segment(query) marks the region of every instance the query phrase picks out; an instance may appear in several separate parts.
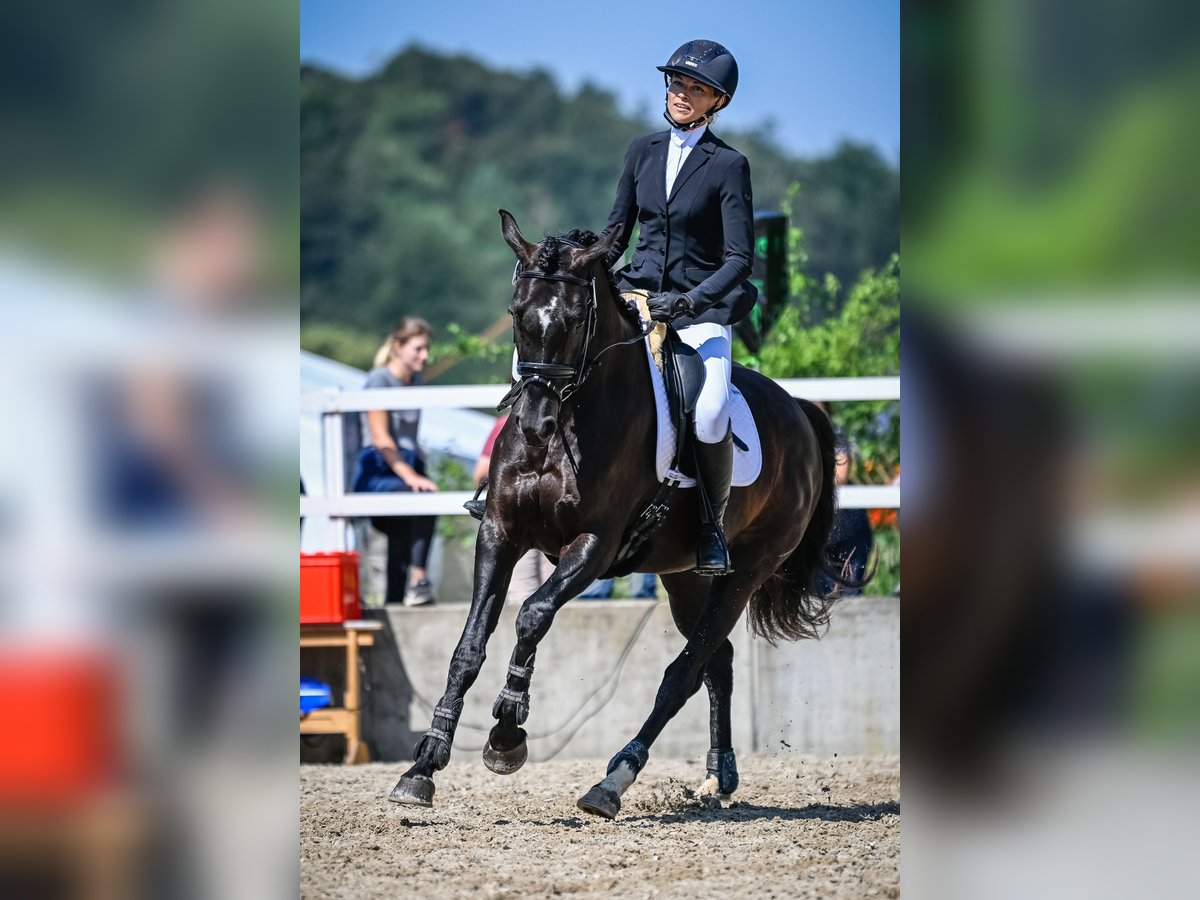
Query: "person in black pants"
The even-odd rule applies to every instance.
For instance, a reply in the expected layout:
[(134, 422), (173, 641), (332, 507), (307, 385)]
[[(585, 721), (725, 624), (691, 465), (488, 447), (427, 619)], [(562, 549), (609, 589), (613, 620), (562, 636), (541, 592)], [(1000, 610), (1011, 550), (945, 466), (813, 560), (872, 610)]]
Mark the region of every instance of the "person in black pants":
[[(352, 488), (355, 492), (437, 491), (437, 485), (427, 477), (424, 457), (417, 443), (420, 410), (372, 410), (363, 415), (363, 444)], [(372, 517), (371, 524), (388, 537), (386, 603), (402, 603), (406, 606), (423, 606), (434, 602), (433, 588), (428, 578), (427, 565), (436, 519), (431, 516)], [(364, 388), (413, 386), (419, 384), (428, 356), (432, 330), (428, 323), (418, 317), (404, 317), (375, 357), (375, 368), (369, 373)]]

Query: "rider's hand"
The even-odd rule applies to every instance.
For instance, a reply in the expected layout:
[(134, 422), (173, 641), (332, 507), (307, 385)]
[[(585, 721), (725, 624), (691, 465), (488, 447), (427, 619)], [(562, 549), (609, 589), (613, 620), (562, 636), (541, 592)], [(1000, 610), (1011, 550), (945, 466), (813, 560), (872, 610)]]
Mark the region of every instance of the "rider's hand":
[(650, 312), (651, 319), (662, 322), (669, 322), (683, 315), (689, 315), (694, 313), (694, 305), (689, 295), (674, 291), (651, 295), (646, 301)]

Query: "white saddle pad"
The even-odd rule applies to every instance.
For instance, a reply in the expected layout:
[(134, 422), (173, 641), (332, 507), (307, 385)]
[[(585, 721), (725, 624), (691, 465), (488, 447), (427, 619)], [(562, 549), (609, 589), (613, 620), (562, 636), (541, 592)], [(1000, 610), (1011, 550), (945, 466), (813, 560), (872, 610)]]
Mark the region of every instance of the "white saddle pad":
[[(731, 387), (731, 402), (730, 409), (733, 432), (749, 449), (743, 451), (735, 442), (732, 479), (732, 486), (741, 487), (752, 484), (761, 472), (762, 464), (761, 444), (754, 418), (744, 397), (736, 387)], [(676, 430), (670, 420), (665, 383), (662, 375), (655, 363), (647, 340), (646, 349), (658, 415), (656, 462), (657, 477), (661, 480), (669, 476), (679, 481), (682, 488), (695, 486), (695, 480), (670, 469), (676, 446)]]

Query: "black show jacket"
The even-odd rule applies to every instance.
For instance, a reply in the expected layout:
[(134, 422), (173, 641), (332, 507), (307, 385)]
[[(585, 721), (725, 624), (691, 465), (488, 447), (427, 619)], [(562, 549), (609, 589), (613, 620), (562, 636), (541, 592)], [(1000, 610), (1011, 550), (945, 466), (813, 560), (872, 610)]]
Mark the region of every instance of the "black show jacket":
[(758, 296), (755, 287), (747, 280), (751, 272), (754, 245), (753, 206), (749, 167), (745, 157), (706, 130), (689, 154), (674, 183), (669, 199), (665, 193), (665, 173), (670, 134), (669, 130), (636, 138), (628, 149), (606, 232), (622, 224), (622, 239), (612, 256), (625, 252), (636, 219), (640, 226), (639, 240), (632, 263), (616, 272), (619, 288), (686, 292), (693, 300), (698, 314), (676, 320), (676, 328), (707, 321), (732, 326), (749, 314)]

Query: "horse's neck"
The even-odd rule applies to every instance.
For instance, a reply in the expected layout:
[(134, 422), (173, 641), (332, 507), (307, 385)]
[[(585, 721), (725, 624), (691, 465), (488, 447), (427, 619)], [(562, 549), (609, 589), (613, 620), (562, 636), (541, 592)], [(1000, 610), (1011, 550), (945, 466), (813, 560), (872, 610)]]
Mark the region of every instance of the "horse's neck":
[[(652, 390), (644, 363), (645, 354), (643, 342), (635, 340), (639, 334), (640, 328), (620, 312), (620, 299), (609, 295), (607, 291), (598, 300), (598, 316), (596, 330), (588, 356), (597, 361), (582, 389), (585, 401), (576, 408), (576, 418), (603, 417), (602, 426), (617, 428), (626, 418), (613, 419), (613, 411), (627, 409), (631, 403), (638, 404), (637, 393), (644, 391), (648, 398)], [(614, 346), (626, 341), (631, 342), (626, 346)]]
[(598, 299), (598, 317), (596, 339), (599, 348), (632, 338), (639, 331), (639, 327), (620, 311), (624, 302), (615, 292), (615, 288), (610, 284), (605, 287)]

